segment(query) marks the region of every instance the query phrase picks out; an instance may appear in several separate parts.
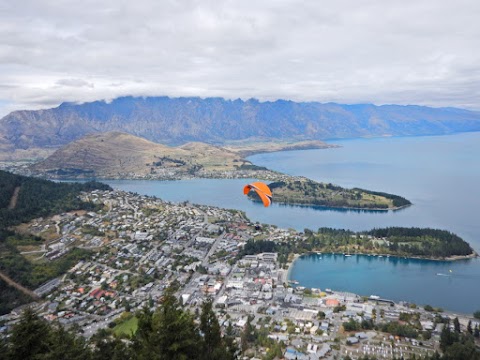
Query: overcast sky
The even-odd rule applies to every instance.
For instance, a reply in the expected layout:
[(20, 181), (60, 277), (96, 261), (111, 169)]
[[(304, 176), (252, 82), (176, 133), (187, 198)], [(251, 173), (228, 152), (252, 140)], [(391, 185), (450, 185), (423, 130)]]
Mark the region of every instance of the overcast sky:
[(261, 100), (289, 99), (301, 101), (384, 104), (388, 103), (451, 106), (480, 109), (480, 0), (379, 0), (291, 1), (287, 0), (255, 1), (121, 0), (2, 0), (0, 4), (0, 117), (15, 109), (33, 109), (57, 106), (64, 101), (88, 101), (113, 98), (122, 95), (215, 96), (229, 98), (257, 98)]

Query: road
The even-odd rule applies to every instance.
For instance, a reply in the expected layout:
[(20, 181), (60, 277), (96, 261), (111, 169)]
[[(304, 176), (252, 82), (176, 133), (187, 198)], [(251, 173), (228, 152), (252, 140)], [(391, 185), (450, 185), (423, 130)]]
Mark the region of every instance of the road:
[(8, 205), (8, 210), (12, 210), (16, 208), (19, 193), (20, 189), (20, 186), (17, 186), (14, 190), (14, 191), (10, 200), (9, 207)]
[(34, 299), (39, 299), (39, 297), (32, 291), (26, 288), (13, 280), (5, 274), (1, 272), (0, 273), (0, 278), (4, 281), (9, 285), (15, 288), (25, 294), (33, 298)]

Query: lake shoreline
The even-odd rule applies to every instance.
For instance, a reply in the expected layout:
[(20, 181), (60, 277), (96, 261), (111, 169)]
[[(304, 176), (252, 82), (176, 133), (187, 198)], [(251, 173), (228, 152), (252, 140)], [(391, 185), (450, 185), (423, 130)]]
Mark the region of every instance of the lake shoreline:
[[(373, 257), (380, 258), (378, 257), (393, 258), (403, 259), (410, 260), (421, 260), (441, 262), (451, 262), (463, 260), (475, 259), (480, 257), (480, 255), (474, 250), (472, 254), (463, 256), (459, 255), (452, 256), (445, 258), (424, 257), (416, 256), (405, 256), (389, 254), (378, 253), (374, 254), (364, 253), (356, 253), (346, 254), (351, 256), (358, 255), (368, 257)], [(345, 256), (345, 254), (340, 252), (328, 252), (312, 251), (307, 253), (299, 254), (295, 254), (295, 257), (289, 265), (289, 270), (288, 274), (290, 275), (291, 271), (291, 268), (293, 268), (294, 262), (301, 257), (309, 255), (319, 254), (324, 255), (336, 255)]]

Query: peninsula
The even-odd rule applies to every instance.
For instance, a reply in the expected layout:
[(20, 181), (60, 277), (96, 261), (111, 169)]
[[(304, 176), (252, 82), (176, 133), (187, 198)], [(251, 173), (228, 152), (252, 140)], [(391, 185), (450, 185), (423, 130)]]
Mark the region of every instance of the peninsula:
[[(31, 175), (57, 179), (133, 179), (174, 180), (190, 178), (234, 178), (259, 179), (269, 183), (274, 195), (274, 202), (291, 205), (320, 206), (374, 210), (394, 210), (412, 204), (400, 196), (360, 189), (345, 189), (335, 185), (316, 182), (306, 178), (287, 175), (258, 166), (245, 159), (242, 154), (263, 149), (267, 151), (279, 151), (285, 149), (295, 149), (293, 144), (260, 145), (247, 150), (248, 146), (227, 149), (202, 143), (195, 142), (173, 147), (155, 143), (129, 134), (117, 132), (93, 134), (71, 143), (55, 152), (47, 158), (30, 166), (22, 175)], [(299, 147), (329, 147), (323, 142), (302, 142)]]

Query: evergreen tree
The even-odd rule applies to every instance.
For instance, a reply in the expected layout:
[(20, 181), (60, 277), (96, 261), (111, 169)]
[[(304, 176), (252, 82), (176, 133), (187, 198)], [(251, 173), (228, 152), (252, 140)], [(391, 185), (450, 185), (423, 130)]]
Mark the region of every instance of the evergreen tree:
[(473, 342), (465, 339), (463, 339), (462, 342), (457, 342), (453, 343), (450, 347), (448, 347), (444, 353), (443, 358), (445, 360), (480, 360), (480, 352), (476, 351), (475, 346)]
[(0, 337), (0, 360), (7, 360), (7, 355), (8, 355), (7, 351), (7, 347), (5, 339), (1, 336)]
[(233, 327), (231, 323), (230, 321), (225, 331), (225, 334), (224, 339), (227, 349), (227, 354), (226, 359), (229, 360), (233, 360), (237, 359), (238, 348), (235, 342), (235, 336)]
[(452, 333), (450, 329), (450, 324), (448, 320), (447, 320), (441, 333), (440, 340), (440, 347), (442, 351), (446, 351), (447, 348), (451, 346), (454, 342), (458, 341), (458, 338), (457, 333)]
[(467, 326), (467, 329), (468, 333), (473, 334), (472, 325), (472, 323), (470, 319)]
[(244, 352), (249, 348), (250, 344), (254, 342), (255, 340), (256, 335), (255, 334), (255, 330), (252, 324), (251, 323), (252, 317), (248, 316), (244, 329), (241, 335), (241, 344), (242, 352)]
[(13, 359), (32, 360), (40, 358), (49, 351), (48, 340), (51, 330), (48, 324), (43, 320), (37, 317), (36, 313), (32, 309), (28, 308), (22, 314), (19, 322), (14, 325), (9, 340), (9, 351), (8, 358)]
[(453, 322), (454, 326), (454, 328), (455, 332), (459, 333), (461, 332), (460, 325), (458, 318), (459, 317), (456, 317)]
[(119, 339), (112, 337), (105, 329), (101, 329), (93, 336), (91, 341), (95, 348), (91, 357), (92, 360), (126, 360), (135, 359), (135, 357), (131, 346), (127, 346), (124, 342)]
[(168, 289), (161, 305), (154, 313), (152, 319), (152, 333), (148, 342), (148, 350), (145, 355), (144, 359), (175, 360), (198, 359), (202, 356), (198, 351), (201, 341), (196, 325), (195, 327), (193, 316), (188, 312), (183, 310), (174, 295), (172, 289)]
[(133, 347), (136, 354), (139, 360), (145, 360), (149, 359), (150, 348), (150, 344), (152, 343), (153, 328), (152, 327), (152, 320), (153, 314), (148, 307), (144, 307), (143, 309), (136, 314), (138, 321), (137, 331), (133, 340)]
[(48, 340), (49, 346), (48, 353), (41, 359), (50, 360), (61, 360), (65, 359), (74, 360), (90, 360), (90, 351), (87, 347), (84, 339), (75, 335), (72, 332), (65, 330), (62, 326), (58, 325), (54, 327), (51, 327)]
[(223, 343), (221, 335), (220, 326), (212, 308), (212, 300), (210, 299), (203, 303), (202, 308), (202, 312), (200, 318), (200, 330), (203, 335), (204, 350), (202, 356), (207, 360), (223, 360), (226, 355), (226, 349)]

